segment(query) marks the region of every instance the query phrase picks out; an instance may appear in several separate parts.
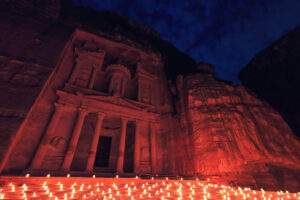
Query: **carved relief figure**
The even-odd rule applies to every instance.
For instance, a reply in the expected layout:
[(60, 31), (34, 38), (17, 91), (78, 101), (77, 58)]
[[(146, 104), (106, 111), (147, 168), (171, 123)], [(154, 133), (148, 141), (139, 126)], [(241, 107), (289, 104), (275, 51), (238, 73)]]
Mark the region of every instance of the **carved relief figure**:
[(121, 77), (117, 76), (112, 76), (110, 80), (110, 86), (109, 93), (113, 95), (114, 96), (121, 96), (121, 88), (122, 82)]
[(75, 85), (83, 87), (87, 87), (89, 83), (90, 78), (92, 73), (92, 67), (87, 65), (81, 65), (79, 69), (79, 71), (77, 76), (75, 80)]
[(114, 65), (110, 65), (106, 68), (106, 72), (108, 77), (110, 81), (108, 91), (108, 93), (112, 95), (121, 97), (124, 96), (125, 91), (127, 84), (127, 82), (130, 78), (130, 71), (125, 67), (119, 64), (112, 64)]

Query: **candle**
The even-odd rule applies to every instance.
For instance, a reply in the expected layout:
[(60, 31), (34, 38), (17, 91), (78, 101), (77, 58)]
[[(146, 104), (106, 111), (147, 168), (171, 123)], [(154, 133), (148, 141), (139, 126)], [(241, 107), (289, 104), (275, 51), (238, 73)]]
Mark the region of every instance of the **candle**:
[[(10, 177), (6, 182), (4, 177), (4, 183), (1, 187), (0, 199), (29, 199), (33, 198), (38, 199), (52, 199), (56, 200), (61, 199), (113, 199), (117, 200), (122, 199), (126, 200), (133, 199), (174, 199), (181, 200), (185, 199), (192, 200), (211, 200), (215, 199), (232, 200), (248, 199), (255, 200), (265, 199), (267, 200), (296, 199), (300, 200), (300, 193), (292, 193), (288, 191), (266, 191), (263, 189), (257, 190), (253, 190), (247, 187), (244, 188), (213, 184), (206, 181), (188, 180), (181, 180), (181, 177), (177, 180), (160, 180), (158, 179), (150, 180), (131, 178), (121, 178), (117, 179), (111, 178), (98, 178), (54, 177), (50, 178), (44, 177), (26, 177)], [(13, 180), (12, 183), (8, 180)]]

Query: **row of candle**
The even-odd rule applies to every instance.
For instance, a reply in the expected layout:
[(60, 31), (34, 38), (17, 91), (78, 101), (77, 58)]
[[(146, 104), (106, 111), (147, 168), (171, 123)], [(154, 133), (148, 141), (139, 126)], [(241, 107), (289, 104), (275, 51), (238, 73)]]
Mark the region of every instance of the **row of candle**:
[[(210, 183), (206, 181), (192, 180), (167, 180), (169, 179), (162, 180), (150, 179), (152, 180), (139, 179), (137, 176), (135, 179), (129, 178), (120, 179), (110, 178), (80, 178), (76, 181), (77, 178), (59, 177), (50, 178), (50, 176), (43, 178), (34, 177), (31, 179), (38, 179), (40, 183), (30, 181), (30, 176), (26, 174), (27, 179), (22, 179), (10, 182), (1, 187), (0, 199), (52, 199), (56, 200), (61, 199), (176, 199), (180, 200), (185, 199), (202, 199), (206, 200), (211, 199), (229, 200), (240, 199), (249, 199), (256, 200), (260, 199), (269, 200), (295, 199), (300, 200), (300, 193), (292, 193), (280, 191), (276, 192), (260, 190), (254, 190), (247, 188), (234, 187)], [(41, 184), (41, 178), (43, 181)]]

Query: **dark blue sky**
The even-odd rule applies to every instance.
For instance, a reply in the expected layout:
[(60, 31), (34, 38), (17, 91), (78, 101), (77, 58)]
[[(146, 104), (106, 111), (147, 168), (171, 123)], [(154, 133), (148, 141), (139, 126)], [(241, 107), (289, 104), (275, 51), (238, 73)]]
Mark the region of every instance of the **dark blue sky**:
[(74, 4), (92, 7), (96, 10), (109, 10), (114, 11), (123, 16), (127, 16), (138, 22), (142, 22), (151, 26), (160, 34), (162, 38), (172, 43), (179, 49), (194, 58), (197, 62), (202, 61), (208, 62), (214, 64), (216, 68), (216, 76), (223, 79), (239, 83), (237, 76), (238, 72), (248, 63), (255, 54), (292, 29), (300, 23), (300, 0), (177, 0), (91, 0), (73, 0)]

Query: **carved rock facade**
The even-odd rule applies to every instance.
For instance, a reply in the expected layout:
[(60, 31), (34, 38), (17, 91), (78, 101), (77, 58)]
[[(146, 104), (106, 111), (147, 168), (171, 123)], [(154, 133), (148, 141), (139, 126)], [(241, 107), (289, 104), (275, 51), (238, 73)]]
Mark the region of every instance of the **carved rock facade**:
[[(13, 41), (5, 45), (15, 50), (2, 49), (5, 53), (0, 57), (1, 69), (0, 73), (2, 98), (0, 107), (1, 123), (1, 151), (0, 173), (17, 173), (30, 172), (34, 174), (54, 173), (61, 176), (67, 173), (87, 175), (93, 173), (106, 174), (136, 175), (140, 174), (208, 177), (216, 181), (264, 188), (297, 190), (300, 186), (299, 179), (300, 154), (296, 150), (300, 147), (300, 143), (278, 113), (266, 103), (260, 100), (246, 88), (216, 80), (213, 76), (213, 67), (202, 62), (194, 71), (188, 70), (183, 74), (175, 69), (170, 73), (172, 61), (178, 59), (177, 66), (182, 64), (181, 68), (191, 69), (195, 67), (187, 60), (171, 57), (166, 53), (147, 48), (132, 42), (116, 41), (98, 32), (94, 29), (88, 30), (77, 29), (69, 35), (57, 26), (55, 34), (44, 36), (60, 45), (64, 43), (64, 47), (56, 49), (49, 44), (31, 49), (38, 55), (24, 51), (18, 52)], [(24, 32), (33, 30), (28, 21)], [(68, 28), (72, 23), (63, 21)]]

